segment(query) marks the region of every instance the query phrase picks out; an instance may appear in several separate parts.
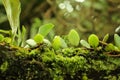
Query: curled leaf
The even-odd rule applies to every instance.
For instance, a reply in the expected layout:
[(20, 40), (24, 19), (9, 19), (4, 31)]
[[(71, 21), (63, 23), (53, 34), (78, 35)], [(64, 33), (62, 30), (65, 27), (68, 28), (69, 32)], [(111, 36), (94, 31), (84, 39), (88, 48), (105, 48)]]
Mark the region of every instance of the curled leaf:
[(29, 39), (27, 40), (26, 41), (27, 45), (29, 45), (31, 47), (36, 47), (37, 45), (37, 44), (33, 39)]
[(49, 46), (51, 46), (51, 42), (49, 40), (45, 39), (43, 39), (43, 42), (47, 44)]
[(82, 46), (87, 47), (85, 48), (90, 48), (90, 45), (86, 42), (88, 41), (82, 40), (80, 42)]
[(60, 37), (61, 39), (61, 47), (63, 48), (67, 48), (68, 47), (66, 42), (65, 41), (65, 40)]

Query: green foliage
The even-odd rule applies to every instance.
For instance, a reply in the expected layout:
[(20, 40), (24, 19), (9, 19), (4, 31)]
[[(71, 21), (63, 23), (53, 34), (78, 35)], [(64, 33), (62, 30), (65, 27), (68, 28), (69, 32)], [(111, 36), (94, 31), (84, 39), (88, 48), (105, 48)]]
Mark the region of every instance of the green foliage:
[(114, 34), (114, 41), (116, 46), (120, 49), (120, 36), (118, 34)]
[(4, 40), (5, 42), (10, 44), (12, 42), (11, 38), (7, 37), (5, 37)]
[[(24, 25), (20, 31), (19, 24), (20, 4), (18, 0), (15, 1), (11, 0), (7, 1), (3, 0), (4, 6), (5, 6), (8, 17), (12, 29), (12, 33), (13, 35), (13, 32), (16, 37), (13, 39), (17, 38), (18, 41), (13, 43), (15, 43), (19, 45), (17, 46), (9, 43), (13, 42), (10, 37), (7, 37), (3, 35), (5, 34), (12, 34), (8, 31), (0, 30), (0, 32), (4, 34), (0, 34), (0, 63), (1, 61), (0, 70), (1, 70), (0, 75), (0, 79), (2, 78), (9, 80), (13, 79), (20, 80), (69, 80), (87, 80), (89, 79), (94, 80), (101, 79), (99, 80), (110, 79), (114, 79), (116, 80), (120, 78), (120, 70), (119, 72), (120, 66), (120, 36), (117, 34), (114, 35), (114, 38), (115, 46), (114, 43), (107, 43), (108, 37), (109, 39), (109, 34), (106, 34), (102, 41), (100, 41), (98, 37), (94, 34), (91, 34), (88, 38), (88, 42), (84, 40), (80, 40), (79, 34), (73, 29), (71, 30), (67, 36), (67, 39), (56, 36), (54, 38), (51, 43), (48, 39), (45, 39), (46, 35), (51, 31), (54, 26), (52, 23), (44, 24), (42, 27), (39, 19), (35, 19), (35, 24), (33, 24), (33, 26), (37, 26), (34, 30), (36, 34), (39, 24), (39, 30), (37, 34), (36, 35), (32, 35), (32, 38), (27, 40), (25, 38), (26, 34), (26, 30)], [(98, 10), (104, 10), (103, 5), (101, 8), (101, 4), (97, 3), (97, 4), (92, 6)], [(88, 21), (85, 22), (84, 25), (88, 25), (92, 26), (92, 24)], [(87, 3), (88, 8), (92, 4)], [(16, 36), (17, 27), (18, 29), (18, 33)], [(81, 43), (82, 47), (78, 44)], [(97, 73), (97, 76), (93, 75)], [(18, 11), (17, 13), (12, 13), (15, 12)], [(119, 74), (114, 74), (115, 72)], [(26, 41), (26, 46), (25, 44)], [(16, 75), (18, 76), (13, 76)]]
[(61, 43), (61, 39), (60, 36), (55, 36), (52, 43), (52, 47), (56, 50), (60, 49), (62, 45)]
[(66, 42), (65, 41), (65, 40), (60, 37), (61, 43), (61, 47), (63, 48), (67, 48), (68, 47)]
[(23, 47), (25, 43), (26, 37), (26, 33), (27, 33), (25, 28), (26, 27), (22, 26), (22, 30), (21, 32), (19, 28), (18, 31), (18, 36), (17, 34), (18, 40), (17, 38), (18, 41), (16, 43), (17, 45)]
[(51, 42), (47, 39), (43, 39), (43, 42), (49, 46), (51, 46)]
[(87, 47), (85, 48), (90, 48), (90, 45), (86, 42), (88, 41), (82, 40), (80, 42), (82, 46)]
[(51, 30), (54, 26), (52, 23), (47, 23), (49, 24), (45, 24), (40, 27), (38, 33), (39, 34), (43, 35), (45, 37)]
[(68, 35), (68, 39), (71, 45), (74, 46), (78, 46), (79, 44), (80, 38), (78, 32), (77, 34), (77, 30), (76, 32), (73, 28), (69, 33)]
[(37, 33), (39, 29), (39, 28), (42, 24), (41, 20), (39, 18), (35, 18), (32, 23), (32, 25), (30, 29), (30, 38), (33, 38)]
[[(47, 75), (47, 79), (52, 80), (56, 79), (58, 80), (63, 79), (61, 80), (71, 79), (76, 80), (77, 77), (79, 80), (98, 79), (104, 80), (105, 79), (110, 79), (110, 77), (108, 76), (112, 75), (117, 78), (120, 75), (116, 74), (114, 76), (112, 72), (117, 70), (120, 66), (119, 58), (117, 57), (112, 57), (111, 54), (116, 56), (117, 55), (111, 52), (116, 52), (118, 56), (120, 54), (115, 51), (115, 46), (111, 43), (103, 46), (105, 47), (100, 49), (100, 51), (94, 48), (91, 48), (89, 44), (84, 40), (81, 40), (80, 43), (82, 43), (85, 48), (78, 47), (78, 48), (71, 47), (71, 48), (67, 46), (68, 47), (63, 48), (62, 45), (62, 41), (60, 36), (56, 36), (53, 40), (52, 46), (50, 47), (46, 46), (46, 42), (45, 44), (43, 39), (43, 44), (39, 45), (37, 45), (36, 41), (32, 39), (29, 39), (26, 41), (28, 46), (27, 50), (26, 48), (17, 49), (17, 53), (16, 51), (15, 54), (13, 50), (12, 54), (8, 49), (9, 47), (13, 48), (10, 46), (8, 46), (6, 45), (5, 49), (3, 48), (1, 51), (0, 55), (6, 57), (1, 57), (3, 62), (1, 69), (1, 71), (3, 70), (4, 73), (12, 73), (7, 75), (8, 80), (10, 75), (11, 76), (14, 77), (16, 79), (27, 79), (32, 78), (30, 79), (35, 79), (39, 80), (40, 79), (44, 79)], [(14, 72), (19, 74), (16, 74), (19, 75), (19, 78), (15, 76), (12, 76), (14, 73)], [(4, 52), (3, 50), (7, 50), (8, 50), (8, 52), (8, 53)], [(97, 75), (97, 77), (94, 76), (95, 72)], [(2, 73), (1, 72), (0, 78), (1, 76), (3, 77)], [(7, 63), (3, 63), (6, 61), (7, 58)], [(21, 73), (21, 68), (22, 70), (22, 74), (20, 74), (19, 73)], [(33, 73), (29, 75), (28, 73)], [(1, 49), (1, 45), (0, 43), (0, 47)], [(9, 54), (8, 54), (9, 52), (11, 53)], [(64, 43), (67, 45), (65, 42)], [(95, 53), (97, 54), (92, 54)], [(9, 63), (9, 67), (8, 65)], [(102, 76), (101, 74), (102, 72)], [(24, 74), (24, 78), (23, 76)]]
[(1, 33), (0, 36), (0, 42), (3, 41), (4, 37)]
[(36, 43), (42, 43), (44, 38), (41, 34), (38, 34), (34, 36), (34, 41), (35, 39)]
[(114, 51), (115, 50), (115, 46), (111, 43), (109, 43), (105, 48), (106, 51)]
[(94, 48), (96, 48), (99, 44), (99, 39), (95, 34), (91, 34), (88, 39), (89, 44)]
[(19, 28), (20, 25), (18, 24), (20, 23), (19, 18), (21, 10), (21, 5), (19, 0), (2, 0), (3, 2), (4, 7), (5, 7), (8, 19), (12, 30), (12, 34), (13, 38), (16, 36), (17, 28)]
[(108, 38), (109, 38), (109, 34), (106, 34), (103, 39), (103, 42), (107, 42)]

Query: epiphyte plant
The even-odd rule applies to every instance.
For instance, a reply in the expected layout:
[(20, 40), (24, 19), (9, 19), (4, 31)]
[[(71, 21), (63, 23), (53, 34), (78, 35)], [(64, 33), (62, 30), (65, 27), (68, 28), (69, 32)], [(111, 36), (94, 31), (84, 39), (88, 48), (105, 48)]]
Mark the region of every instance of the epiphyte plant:
[(26, 44), (25, 48), (29, 47), (33, 47), (37, 46), (37, 44), (43, 43), (43, 42), (48, 44), (52, 44), (48, 41), (50, 40), (45, 39), (45, 38), (50, 31), (51, 31), (54, 26), (52, 23), (49, 23), (45, 24), (41, 26), (40, 27), (38, 33), (33, 37), (35, 38), (26, 40), (27, 46)]
[[(26, 36), (24, 36), (26, 32), (26, 30), (23, 25), (22, 30), (21, 32), (20, 29), (20, 20), (19, 20), (21, 9), (21, 5), (19, 0), (2, 0), (3, 2), (3, 4), (5, 8), (9, 22), (12, 30), (11, 39), (12, 37), (12, 43), (14, 43), (20, 46), (22, 45), (23, 47), (23, 42), (24, 38), (22, 38)], [(54, 26), (53, 24), (49, 23), (41, 26), (40, 27), (37, 35), (35, 35), (34, 39), (36, 43), (39, 43), (43, 41), (45, 36), (47, 35)], [(17, 37), (17, 42), (14, 42), (15, 37)], [(18, 31), (18, 35), (17, 33)], [(29, 40), (28, 41), (29, 43)]]

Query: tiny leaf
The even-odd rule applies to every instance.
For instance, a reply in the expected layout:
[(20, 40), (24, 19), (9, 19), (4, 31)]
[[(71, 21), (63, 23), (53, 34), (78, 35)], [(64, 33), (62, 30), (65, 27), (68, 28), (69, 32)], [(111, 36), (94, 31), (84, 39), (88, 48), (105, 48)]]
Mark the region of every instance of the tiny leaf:
[(89, 44), (94, 48), (96, 48), (99, 44), (99, 39), (95, 34), (91, 34), (88, 39)]
[(114, 41), (116, 46), (120, 49), (120, 36), (118, 34), (114, 34)]
[(31, 47), (36, 47), (37, 45), (37, 44), (33, 39), (29, 39), (27, 40), (26, 41), (27, 45), (29, 45)]
[(83, 40), (80, 41), (80, 42), (82, 46), (87, 47), (85, 48), (90, 48), (90, 46), (87, 41)]
[(108, 38), (109, 38), (109, 34), (106, 34), (103, 39), (103, 42), (107, 42)]
[(67, 44), (64, 39), (61, 38), (61, 47), (63, 48), (67, 48), (68, 47)]
[(113, 44), (111, 43), (109, 43), (105, 48), (106, 51), (111, 51), (115, 50), (115, 48)]
[(118, 26), (115, 30), (116, 33), (120, 32), (120, 26)]
[(49, 40), (45, 39), (43, 39), (43, 42), (47, 44), (49, 46), (51, 46), (51, 42)]
[(60, 36), (55, 36), (55, 39), (54, 37), (52, 45), (55, 50), (56, 50), (60, 49), (61, 45), (61, 40)]
[(68, 39), (71, 45), (76, 46), (80, 45), (79, 44), (80, 38), (78, 32), (77, 34), (77, 30), (76, 32), (73, 28), (69, 33), (68, 35)]
[(38, 35), (35, 35), (34, 39), (36, 42), (37, 43), (42, 43), (44, 38), (41, 34), (36, 34)]
[(54, 26), (52, 23), (47, 23), (49, 24), (42, 25), (39, 29), (38, 33), (44, 36), (45, 37), (51, 30)]

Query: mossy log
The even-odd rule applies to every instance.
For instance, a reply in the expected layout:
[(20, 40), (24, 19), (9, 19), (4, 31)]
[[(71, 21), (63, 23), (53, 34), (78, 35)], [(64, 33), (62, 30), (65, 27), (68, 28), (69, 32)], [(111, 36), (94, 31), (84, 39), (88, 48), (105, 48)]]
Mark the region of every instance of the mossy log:
[(107, 54), (105, 54), (105, 52), (101, 50), (96, 51), (92, 50), (89, 50), (81, 48), (69, 48), (63, 49), (56, 51), (50, 47), (47, 46), (43, 44), (40, 45), (35, 48), (28, 49), (16, 47), (14, 47), (8, 44), (4, 43), (0, 43), (0, 80), (120, 80), (120, 58), (115, 56), (111, 56)]

